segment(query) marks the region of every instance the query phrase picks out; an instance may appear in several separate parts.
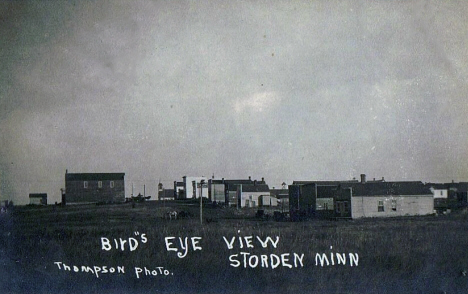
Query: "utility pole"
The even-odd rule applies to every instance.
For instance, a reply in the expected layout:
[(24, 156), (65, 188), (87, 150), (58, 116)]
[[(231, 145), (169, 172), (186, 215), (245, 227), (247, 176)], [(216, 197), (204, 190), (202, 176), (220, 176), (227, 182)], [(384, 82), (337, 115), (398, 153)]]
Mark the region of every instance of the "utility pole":
[(202, 198), (203, 185), (205, 181), (202, 179), (200, 182), (200, 224), (203, 225), (203, 202), (202, 200), (203, 196)]

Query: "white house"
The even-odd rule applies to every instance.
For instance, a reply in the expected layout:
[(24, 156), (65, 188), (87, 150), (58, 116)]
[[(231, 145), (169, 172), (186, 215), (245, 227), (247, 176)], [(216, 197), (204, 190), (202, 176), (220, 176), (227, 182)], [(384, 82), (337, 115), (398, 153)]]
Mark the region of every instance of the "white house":
[(367, 183), (351, 185), (351, 218), (372, 217), (410, 216), (432, 214), (434, 210), (434, 200), (431, 191), (421, 182), (369, 182)]
[[(268, 185), (264, 184), (259, 184), (255, 183), (248, 185), (239, 185), (237, 192), (238, 202), (240, 207), (256, 207), (260, 206), (260, 199), (265, 198), (266, 196), (270, 197), (270, 191)], [(275, 205), (278, 203), (274, 201)]]
[(448, 197), (448, 189), (432, 187), (430, 187), (430, 191), (432, 192), (434, 198), (440, 198), (447, 199)]

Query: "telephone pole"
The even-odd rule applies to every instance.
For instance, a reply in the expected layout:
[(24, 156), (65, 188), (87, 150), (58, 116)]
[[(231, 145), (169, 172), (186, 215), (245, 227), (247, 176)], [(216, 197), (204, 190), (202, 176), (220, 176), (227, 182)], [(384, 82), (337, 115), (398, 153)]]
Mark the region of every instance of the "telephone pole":
[(203, 225), (203, 202), (202, 198), (203, 185), (205, 181), (202, 179), (200, 182), (200, 224)]

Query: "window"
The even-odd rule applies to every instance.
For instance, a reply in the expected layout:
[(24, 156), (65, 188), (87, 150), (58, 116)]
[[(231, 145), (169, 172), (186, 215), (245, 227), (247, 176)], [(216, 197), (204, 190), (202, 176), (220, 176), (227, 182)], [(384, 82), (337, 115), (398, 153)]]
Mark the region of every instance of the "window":
[(102, 188), (102, 181), (98, 181), (98, 188)]
[(347, 213), (349, 212), (349, 205), (348, 201), (345, 201), (344, 204), (344, 212)]
[(110, 188), (114, 188), (114, 181), (110, 181)]
[(83, 186), (85, 189), (88, 188), (88, 183), (89, 182), (85, 181), (83, 182)]
[(397, 210), (396, 207), (396, 200), (392, 200), (392, 211), (396, 211)]
[(384, 204), (383, 200), (379, 200), (378, 203), (378, 212), (384, 212)]

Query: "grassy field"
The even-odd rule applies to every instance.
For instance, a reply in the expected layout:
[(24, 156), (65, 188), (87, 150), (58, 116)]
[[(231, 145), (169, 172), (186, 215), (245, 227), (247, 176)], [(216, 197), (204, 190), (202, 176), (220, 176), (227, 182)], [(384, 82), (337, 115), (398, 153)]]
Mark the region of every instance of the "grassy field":
[[(204, 207), (204, 225), (200, 224), (198, 206), (149, 202), (136, 204), (74, 206), (60, 207), (16, 207), (14, 211), (0, 218), (1, 239), (0, 244), (2, 267), (0, 273), (1, 293), (205, 293), (445, 293), (468, 293), (468, 215), (463, 211), (444, 216), (437, 216), (337, 221), (276, 222), (271, 220), (264, 221), (255, 219), (255, 210), (241, 210)], [(167, 250), (165, 237), (171, 237), (169, 248), (185, 254), (178, 239), (197, 237), (195, 247), (190, 243), (185, 257), (179, 258), (176, 251)], [(190, 216), (184, 219), (170, 220), (162, 218), (167, 210), (186, 211)], [(328, 256), (329, 265), (322, 265), (316, 257), (317, 253)], [(349, 265), (349, 253), (359, 257), (358, 264)], [(276, 248), (270, 241), (265, 249), (257, 238), (264, 242), (269, 237), (276, 242)], [(97, 275), (81, 266), (97, 267), (101, 270)], [(345, 264), (338, 264), (337, 253), (348, 258)], [(124, 267), (124, 273), (110, 273), (110, 268)], [(103, 249), (102, 238), (107, 238), (110, 250)], [(271, 267), (279, 262), (272, 255), (285, 259), (275, 268)], [(294, 263), (294, 256), (302, 256), (301, 260)], [(137, 279), (135, 268), (142, 269)], [(234, 246), (230, 250), (224, 239)], [(122, 250), (120, 238), (126, 241)], [(64, 269), (63, 264), (70, 266), (70, 271)], [(137, 247), (130, 250), (129, 242), (135, 247), (138, 241)], [(104, 273), (104, 265), (109, 273)], [(150, 271), (145, 275), (145, 267)], [(244, 255), (247, 263), (244, 268)]]

